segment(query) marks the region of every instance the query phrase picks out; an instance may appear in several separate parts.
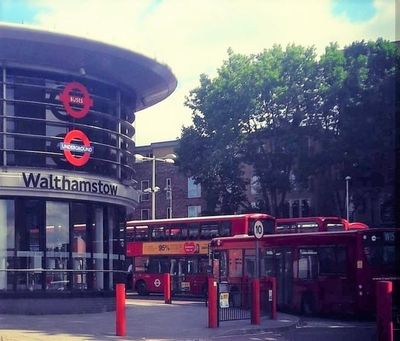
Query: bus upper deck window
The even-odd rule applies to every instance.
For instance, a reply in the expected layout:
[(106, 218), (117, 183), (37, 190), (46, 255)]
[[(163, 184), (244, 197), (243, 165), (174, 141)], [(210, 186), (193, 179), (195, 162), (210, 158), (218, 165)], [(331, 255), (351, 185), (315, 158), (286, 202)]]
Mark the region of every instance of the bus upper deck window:
[(218, 237), (218, 224), (216, 223), (212, 223), (205, 225), (201, 225), (200, 232), (200, 238), (203, 239), (211, 239), (217, 237)]
[(178, 226), (171, 226), (169, 229), (169, 236), (171, 240), (178, 240), (182, 239), (182, 231), (180, 227)]
[(135, 229), (135, 240), (140, 241), (144, 241), (149, 240), (149, 230), (148, 226), (136, 226)]
[(151, 234), (152, 240), (165, 240), (166, 236), (165, 231), (165, 227), (163, 226), (153, 226), (152, 229)]
[(220, 230), (219, 235), (222, 237), (230, 236), (231, 234), (231, 222), (229, 221), (222, 221), (220, 225)]
[(198, 239), (199, 237), (199, 228), (198, 224), (192, 224), (190, 225), (189, 226), (189, 239)]

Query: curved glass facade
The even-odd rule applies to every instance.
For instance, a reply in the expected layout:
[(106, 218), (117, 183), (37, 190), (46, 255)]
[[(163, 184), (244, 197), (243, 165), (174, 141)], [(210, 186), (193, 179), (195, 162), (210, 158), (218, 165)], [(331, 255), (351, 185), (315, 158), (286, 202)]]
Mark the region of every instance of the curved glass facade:
[[(111, 177), (122, 181), (133, 179), (133, 155), (134, 143), (132, 139), (134, 132), (132, 124), (134, 120), (134, 109), (135, 98), (122, 93), (120, 89), (99, 81), (47, 72), (13, 68), (2, 68), (1, 99), (0, 111), (1, 115), (0, 132), (0, 163), (4, 166), (33, 167), (44, 167), (48, 169), (61, 169), (69, 171), (79, 171)], [(82, 166), (77, 167), (66, 160), (65, 153), (60, 147), (67, 133), (73, 130), (79, 130), (89, 138), (92, 151), (89, 162)], [(78, 89), (72, 88), (68, 94), (71, 101), (68, 105), (75, 113), (83, 110), (82, 102), (86, 99), (91, 100), (90, 110), (82, 117), (77, 118), (68, 113), (61, 99), (61, 95), (68, 85), (78, 82), (88, 90), (89, 98)], [(76, 158), (81, 158), (78, 151)]]
[[(134, 109), (135, 98), (127, 96), (118, 88), (99, 81), (46, 71), (35, 71), (28, 68), (3, 68), (0, 94), (0, 163), (4, 170), (21, 169), (25, 181), (25, 189), (12, 196), (0, 196), (0, 294), (7, 295), (25, 292), (31, 295), (67, 292), (100, 292), (112, 290), (118, 271), (124, 268), (124, 224), (126, 213), (126, 206), (113, 204), (112, 198), (101, 202), (91, 197), (93, 192), (105, 196), (117, 186), (97, 179), (105, 179), (116, 184), (131, 180), (134, 175), (133, 162)], [(63, 191), (64, 199), (57, 199), (57, 195), (46, 196), (46, 191)], [(78, 190), (86, 192), (84, 200), (75, 197)], [(74, 181), (88, 188), (74, 189)]]
[[(134, 131), (135, 112), (160, 102), (176, 89), (176, 79), (168, 67), (138, 53), (103, 43), (63, 34), (0, 24), (0, 273), (0, 298), (18, 298), (19, 302), (9, 299), (2, 300), (0, 313), (48, 313), (91, 312), (114, 308), (113, 294), (114, 284), (125, 279), (125, 249), (124, 240), (126, 215), (138, 204), (139, 191), (134, 188)], [(97, 299), (94, 305), (91, 299), (94, 295)]]
[(103, 291), (112, 290), (115, 279), (115, 270), (121, 269), (124, 262), (124, 223), (125, 215), (124, 208), (111, 205), (104, 205), (86, 202), (71, 202), (48, 200), (41, 198), (15, 198), (13, 199), (0, 199), (0, 281), (0, 293), (5, 294), (27, 292), (35, 294), (42, 294), (46, 292), (62, 292)]

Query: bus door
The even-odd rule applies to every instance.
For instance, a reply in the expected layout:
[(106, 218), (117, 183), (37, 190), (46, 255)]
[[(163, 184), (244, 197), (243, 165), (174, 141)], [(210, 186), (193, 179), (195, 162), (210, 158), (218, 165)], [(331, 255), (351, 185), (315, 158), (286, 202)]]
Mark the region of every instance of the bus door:
[(179, 293), (183, 291), (187, 291), (187, 282), (185, 282), (185, 276), (187, 272), (187, 263), (185, 259), (183, 258), (175, 258), (171, 259), (171, 264), (170, 271), (172, 282), (172, 286), (171, 288), (174, 293)]
[(283, 249), (277, 249), (275, 253), (276, 278), (277, 282), (277, 295), (278, 297), (277, 302), (278, 306), (285, 307), (290, 307), (292, 303), (292, 299), (293, 295), (292, 293), (293, 287), (293, 256), (291, 250), (282, 248)]

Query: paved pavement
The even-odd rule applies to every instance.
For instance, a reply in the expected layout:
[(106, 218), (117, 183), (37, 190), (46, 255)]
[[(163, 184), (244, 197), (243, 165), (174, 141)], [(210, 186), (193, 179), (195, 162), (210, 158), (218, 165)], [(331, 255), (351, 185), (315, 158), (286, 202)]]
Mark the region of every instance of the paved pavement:
[(73, 341), (94, 340), (98, 341), (107, 340), (207, 340), (212, 338), (253, 333), (264, 331), (286, 330), (295, 327), (299, 321), (298, 317), (291, 315), (279, 313), (277, 320), (271, 320), (266, 317), (261, 318), (261, 325), (251, 325), (249, 320), (221, 322), (219, 328), (212, 329), (208, 328), (208, 311), (204, 302), (182, 301), (175, 301), (171, 304), (164, 304), (163, 300), (126, 299), (126, 337), (115, 337), (115, 312), (107, 312), (94, 314), (54, 315), (29, 316), (23, 315), (0, 315), (0, 341), (60, 341), (64, 340)]

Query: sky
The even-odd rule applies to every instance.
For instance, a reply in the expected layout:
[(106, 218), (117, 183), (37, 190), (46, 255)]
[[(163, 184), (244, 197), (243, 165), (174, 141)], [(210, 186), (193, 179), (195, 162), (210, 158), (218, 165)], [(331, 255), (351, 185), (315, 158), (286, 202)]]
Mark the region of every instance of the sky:
[(151, 143), (172, 140), (180, 138), (182, 126), (190, 126), (192, 116), (191, 112), (183, 103), (191, 90), (199, 86), (200, 74), (206, 74), (212, 78), (227, 57), (227, 48), (232, 48), (235, 53), (256, 54), (277, 44), (285, 47), (291, 43), (315, 47), (318, 54), (322, 54), (330, 42), (337, 42), (341, 48), (354, 41), (375, 40), (379, 37), (393, 41), (399, 39), (399, 25), (395, 25), (396, 11), (399, 12), (400, 0), (0, 0), (0, 21), (37, 27), (42, 29), (84, 37), (119, 46), (145, 55), (169, 66), (177, 79), (178, 83), (177, 89), (164, 101), (136, 113), (136, 145), (146, 145)]

